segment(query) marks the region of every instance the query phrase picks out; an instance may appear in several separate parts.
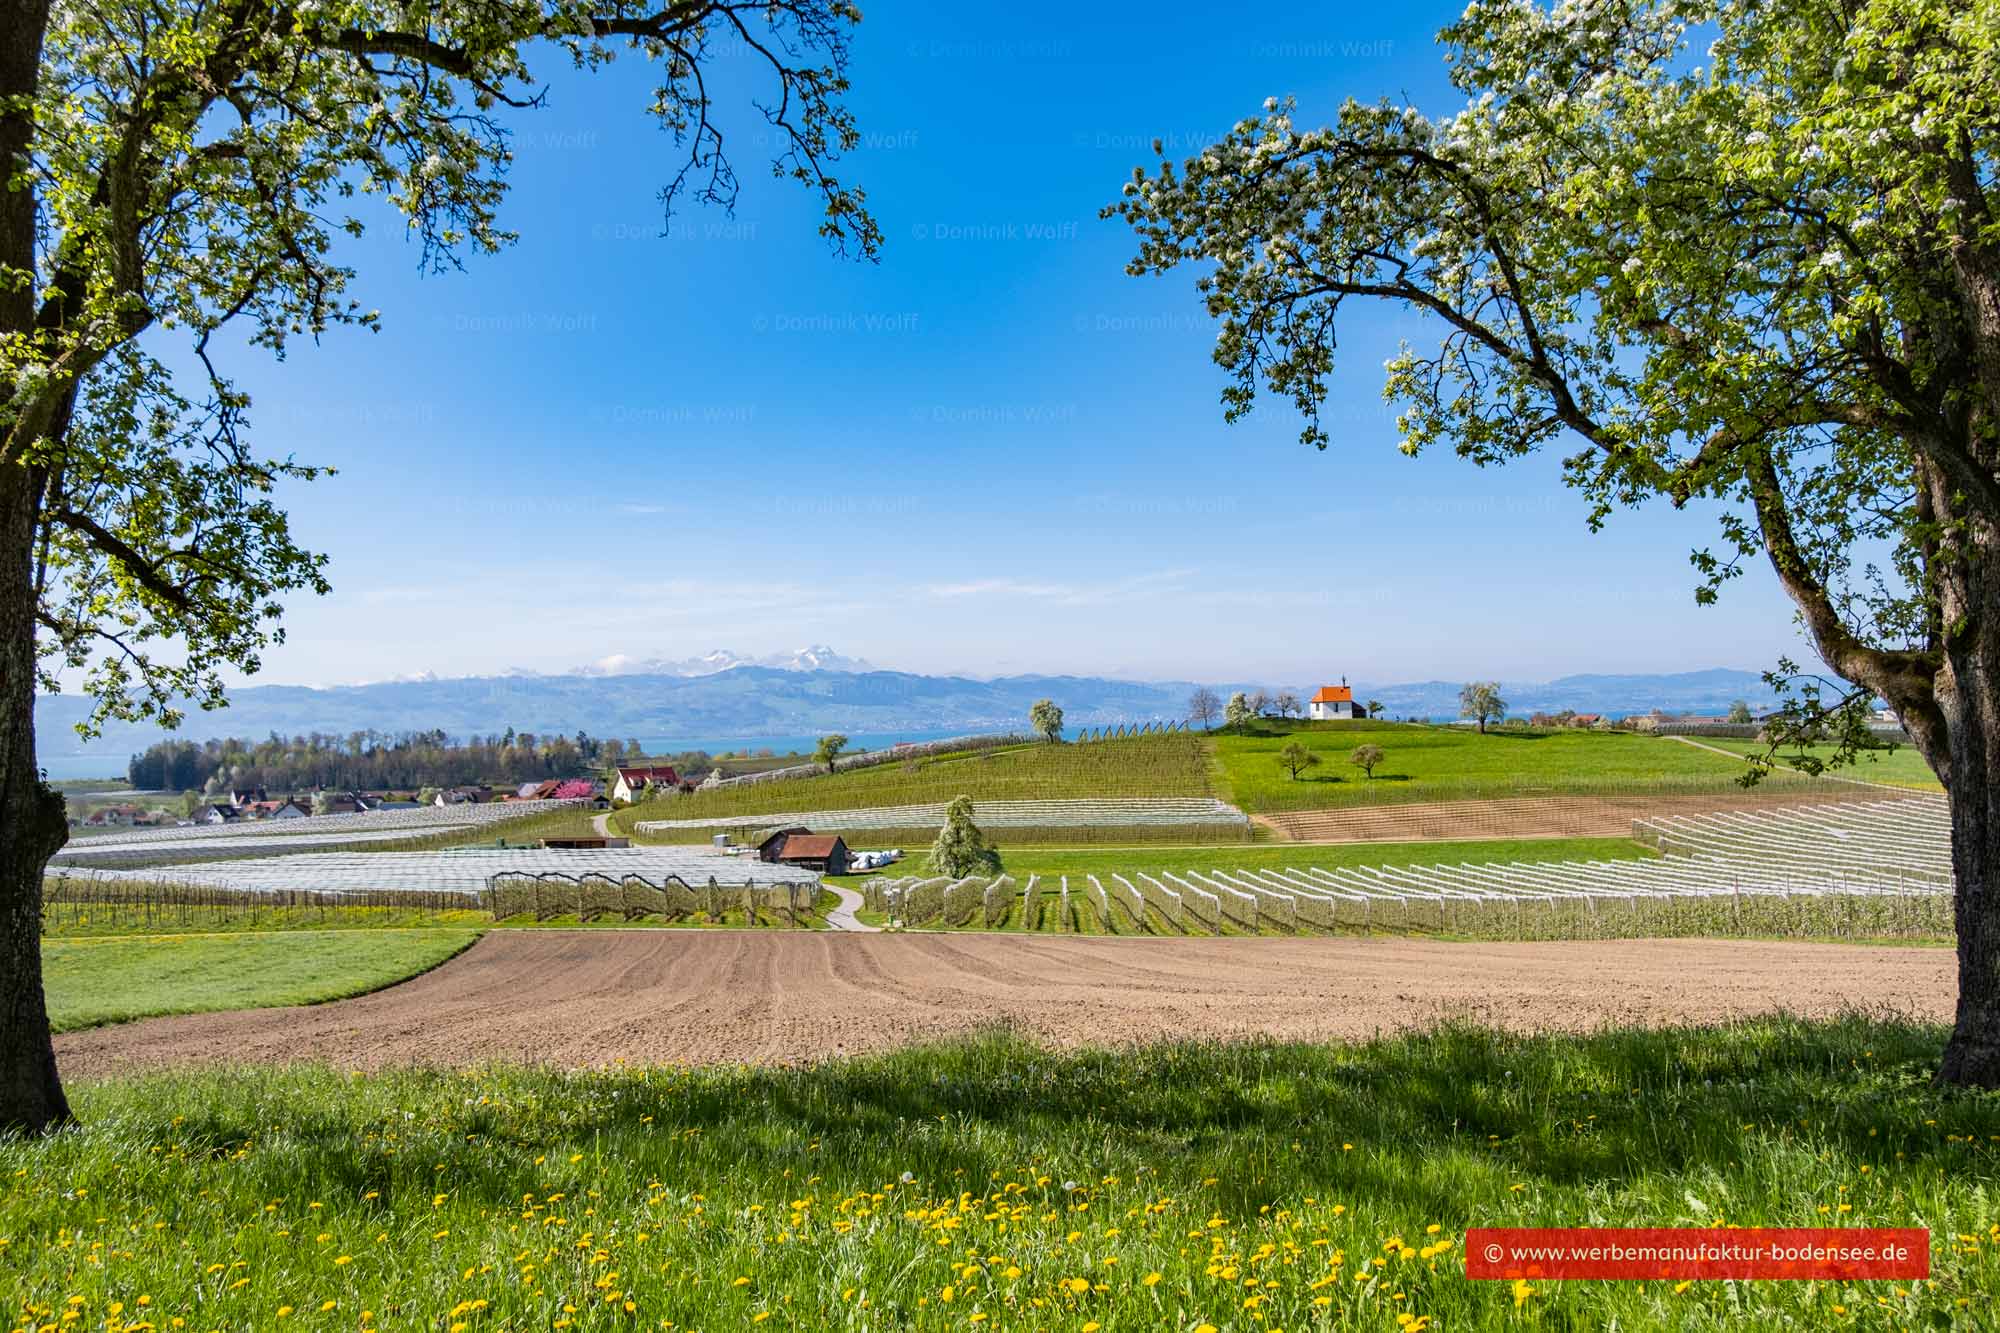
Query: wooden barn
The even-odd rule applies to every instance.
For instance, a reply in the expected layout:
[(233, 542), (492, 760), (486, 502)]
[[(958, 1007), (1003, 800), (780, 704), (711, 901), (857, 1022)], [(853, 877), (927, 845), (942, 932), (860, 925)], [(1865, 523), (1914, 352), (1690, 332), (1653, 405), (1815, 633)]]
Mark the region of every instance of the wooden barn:
[(849, 870), (850, 853), (840, 835), (816, 835), (802, 829), (782, 832), (769, 837), (759, 846), (759, 860), (789, 865), (835, 875), (844, 874)]

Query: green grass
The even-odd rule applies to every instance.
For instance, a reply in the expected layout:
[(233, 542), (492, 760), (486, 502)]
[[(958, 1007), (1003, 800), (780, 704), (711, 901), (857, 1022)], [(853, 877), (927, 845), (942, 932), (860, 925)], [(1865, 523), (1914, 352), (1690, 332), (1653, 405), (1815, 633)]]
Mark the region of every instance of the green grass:
[[(810, 1068), (347, 1073), (314, 1068), (163, 1075), (73, 1088), (79, 1129), (0, 1145), (0, 1280), (11, 1325), (92, 1328), (139, 1319), (161, 1329), (536, 1329), (693, 1328), (852, 1329), (1032, 1328), (1125, 1330), (1397, 1328), (1400, 1315), (1443, 1329), (1982, 1327), (2000, 1300), (2000, 1098), (1932, 1089), (1940, 1030), (1858, 1019), (1812, 1026), (1775, 1019), (1719, 1028), (1521, 1039), (1466, 1028), (1355, 1045), (1191, 1045), (1056, 1053), (1004, 1036)], [(1534, 1282), (1529, 1294), (1463, 1277), (1462, 1233), (1471, 1225), (1709, 1225), (1921, 1225), (1935, 1236), (1932, 1278), (1914, 1282)]]
[[(1913, 746), (1903, 745), (1890, 749), (1861, 751), (1853, 764), (1827, 769), (1827, 776), (1939, 792), (1944, 790), (1935, 773)], [(1700, 737), (1694, 739), (1697, 743), (1744, 755), (1763, 755), (1769, 746), (1754, 740)], [(1806, 755), (1826, 763), (1832, 759), (1836, 748), (1830, 745), (1788, 749), (1775, 756), (1780, 764), (1786, 764), (1788, 756)]]
[[(1214, 742), (1221, 794), (1249, 812), (1286, 811), (1384, 803), (1518, 796), (1612, 794), (1622, 791), (1727, 790), (1743, 768), (1726, 757), (1667, 739), (1628, 733), (1573, 730), (1479, 732), (1468, 728), (1363, 721), (1347, 723), (1263, 723), (1245, 735), (1217, 733)], [(1302, 743), (1322, 760), (1294, 781), (1278, 763), (1279, 752), (1292, 741)], [(1371, 781), (1348, 760), (1354, 748), (1364, 742), (1380, 746), (1386, 755)]]
[(43, 949), (45, 980), (52, 1029), (64, 1031), (156, 1015), (314, 1003), (368, 992), (414, 976), (460, 952), (478, 937), (473, 930), (418, 929), (359, 932), (340, 930), (44, 940)]
[(705, 818), (942, 802), (963, 794), (979, 800), (1003, 800), (1211, 795), (1205, 739), (1198, 734), (1164, 733), (1145, 737), (1055, 745), (1039, 743), (935, 756), (823, 775), (696, 792), (628, 808), (614, 816), (614, 826), (626, 832), (639, 820)]

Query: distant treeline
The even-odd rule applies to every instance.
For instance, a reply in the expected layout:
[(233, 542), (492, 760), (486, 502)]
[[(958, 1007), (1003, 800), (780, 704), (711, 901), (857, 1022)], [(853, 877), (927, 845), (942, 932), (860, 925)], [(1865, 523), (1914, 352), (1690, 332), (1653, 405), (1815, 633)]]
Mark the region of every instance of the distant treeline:
[(143, 790), (214, 791), (260, 787), (273, 793), (325, 788), (341, 790), (412, 790), (477, 783), (522, 783), (553, 778), (591, 776), (641, 755), (637, 740), (599, 739), (579, 730), (574, 736), (547, 736), (510, 729), (502, 734), (458, 740), (438, 730), (390, 735), (372, 731), (283, 737), (274, 734), (260, 741), (232, 738), (205, 741), (165, 740), (132, 757), (127, 768), (132, 786)]

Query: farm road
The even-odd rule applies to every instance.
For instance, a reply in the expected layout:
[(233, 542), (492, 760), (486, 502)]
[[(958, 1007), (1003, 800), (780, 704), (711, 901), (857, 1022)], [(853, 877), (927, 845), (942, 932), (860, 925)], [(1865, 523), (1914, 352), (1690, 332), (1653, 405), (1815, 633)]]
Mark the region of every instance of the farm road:
[(1458, 1019), (1519, 1031), (1703, 1023), (1782, 1010), (1806, 1017), (1829, 1016), (1858, 1005), (1940, 1023), (1951, 1018), (1955, 961), (1948, 949), (1701, 940), (1467, 944), (1389, 939), (1149, 939), (934, 933), (742, 932), (662, 930), (497, 930), (445, 965), (388, 991), (320, 1006), (161, 1018), (57, 1036), (57, 1056), (65, 1078), (204, 1063), (325, 1061), (344, 1069), (413, 1064), (462, 1067), (498, 1060), (585, 1067), (620, 1059), (640, 1064), (813, 1061), (1007, 1024), (1042, 1041), (1065, 1046), (1192, 1038), (1344, 1039)]

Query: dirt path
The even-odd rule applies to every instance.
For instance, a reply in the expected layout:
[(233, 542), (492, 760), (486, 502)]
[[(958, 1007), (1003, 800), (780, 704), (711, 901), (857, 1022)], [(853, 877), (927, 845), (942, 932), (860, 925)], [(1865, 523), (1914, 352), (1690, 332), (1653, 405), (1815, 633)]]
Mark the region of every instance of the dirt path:
[(858, 933), (876, 933), (880, 928), (862, 923), (855, 914), (864, 906), (864, 898), (860, 893), (834, 885), (824, 885), (834, 892), (839, 899), (839, 906), (828, 913), (827, 920), (829, 927), (834, 930)]
[(1459, 1017), (1520, 1031), (1707, 1022), (1779, 1010), (1820, 1017), (1858, 1006), (1947, 1022), (1956, 988), (1950, 950), (1720, 941), (1458, 944), (1387, 939), (1123, 939), (1003, 935), (497, 930), (446, 965), (389, 991), (317, 1007), (164, 1018), (58, 1036), (55, 1049), (67, 1078), (199, 1063), (322, 1060), (347, 1069), (411, 1063), (464, 1067), (497, 1059), (592, 1067), (618, 1058), (637, 1063), (808, 1061), (1004, 1023), (1058, 1046), (1197, 1037), (1352, 1038)]

